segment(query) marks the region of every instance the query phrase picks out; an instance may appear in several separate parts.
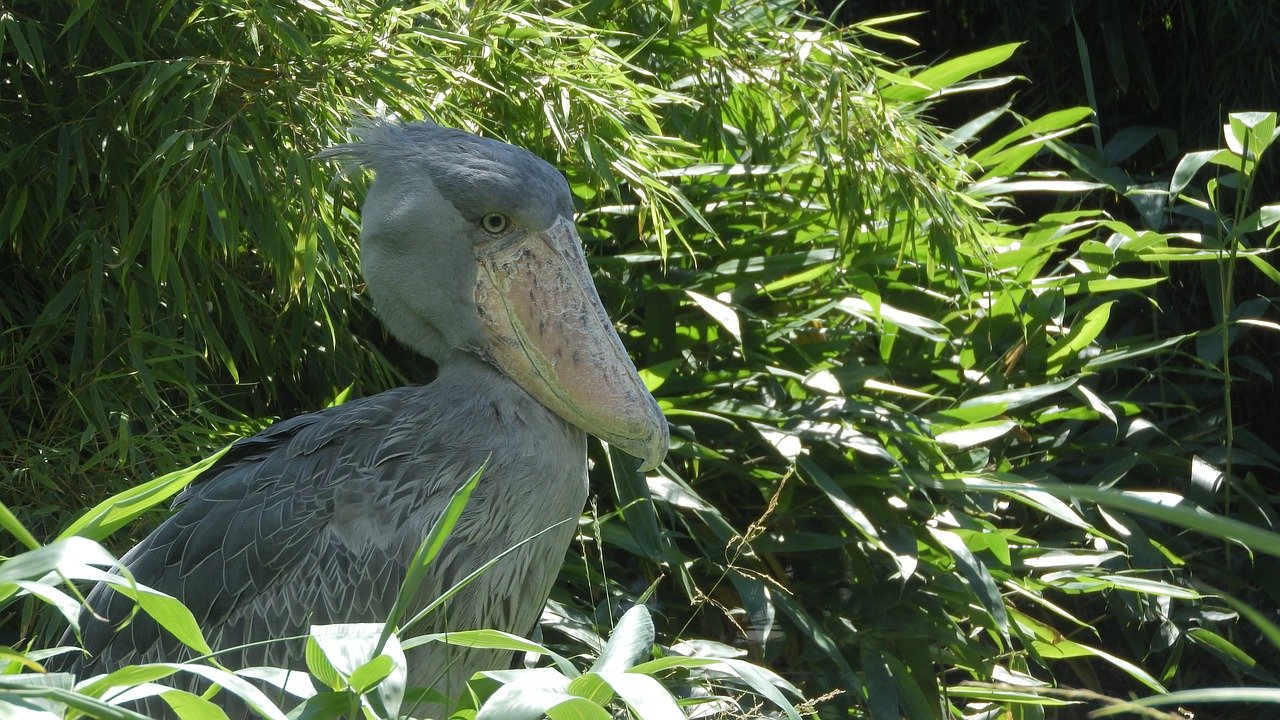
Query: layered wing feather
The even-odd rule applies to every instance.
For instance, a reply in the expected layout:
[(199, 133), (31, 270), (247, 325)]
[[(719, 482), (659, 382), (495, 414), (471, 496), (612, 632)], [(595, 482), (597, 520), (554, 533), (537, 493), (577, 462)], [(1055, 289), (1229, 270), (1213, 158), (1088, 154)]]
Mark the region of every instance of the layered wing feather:
[[(175, 513), (122, 559), (137, 581), (178, 598), (192, 611), (214, 649), (225, 649), (269, 637), (279, 638), (304, 634), (310, 624), (384, 618), (402, 578), (415, 528), (441, 512), (431, 501), (447, 497), (484, 459), (482, 454), (442, 448), (435, 442), (431, 417), (404, 408), (423, 388), (403, 388), (328, 410), (292, 418), (239, 442), (177, 499)], [(132, 612), (133, 602), (102, 584), (89, 595), (89, 605), (107, 621), (84, 615), (84, 646), (91, 654), (80, 674), (103, 672), (128, 664), (189, 656), (176, 640), (141, 612), (124, 629), (115, 629)], [(265, 664), (288, 665), (301, 656), (299, 643), (279, 643), (235, 652), (224, 659), (234, 666)], [(422, 516), (407, 528), (403, 528), (410, 514)]]

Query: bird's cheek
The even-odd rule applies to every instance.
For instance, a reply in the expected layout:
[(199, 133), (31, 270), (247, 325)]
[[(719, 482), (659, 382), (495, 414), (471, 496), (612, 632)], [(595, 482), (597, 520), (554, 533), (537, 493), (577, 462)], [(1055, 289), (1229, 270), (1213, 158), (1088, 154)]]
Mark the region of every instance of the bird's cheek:
[(561, 218), (549, 229), (479, 250), (475, 298), (490, 356), (501, 370), (548, 408), (567, 421), (633, 455), (644, 459), (646, 468), (655, 467), (664, 458), (668, 441), (667, 422), (639, 377), (598, 298), (576, 233), (568, 219)]

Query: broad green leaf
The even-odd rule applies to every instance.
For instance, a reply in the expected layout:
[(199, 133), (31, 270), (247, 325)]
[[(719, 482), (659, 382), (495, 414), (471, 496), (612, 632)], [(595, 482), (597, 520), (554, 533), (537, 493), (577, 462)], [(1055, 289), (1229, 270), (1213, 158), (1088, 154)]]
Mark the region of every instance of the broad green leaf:
[(1256, 232), (1270, 228), (1280, 223), (1280, 204), (1264, 205), (1240, 221), (1235, 229), (1234, 233), (1243, 233)]
[(635, 460), (617, 448), (609, 446), (606, 455), (609, 476), (613, 481), (615, 496), (622, 506), (621, 514), (625, 520), (628, 531), (632, 534), (644, 554), (655, 560), (664, 556), (664, 548), (668, 543), (660, 529), (659, 519), (644, 476), (638, 469)]
[(1106, 302), (1092, 309), (1079, 321), (1051, 348), (1047, 360), (1049, 373), (1056, 374), (1068, 363), (1094, 342), (1105, 328), (1110, 316), (1110, 311), (1115, 302)]
[[(1116, 550), (1091, 550), (1079, 548), (1048, 550), (1032, 554), (1022, 559), (1023, 565), (1040, 570), (1058, 570), (1071, 568), (1098, 567), (1109, 561), (1115, 560), (1124, 557), (1124, 553)], [(1102, 582), (1090, 577), (1091, 582)]]
[(972, 685), (949, 685), (946, 690), (948, 695), (953, 697), (986, 700), (999, 703), (1009, 703), (1030, 705), (1046, 707), (1057, 707), (1080, 704), (1081, 701), (1063, 700), (1037, 693), (1033, 686), (1024, 691), (1004, 687), (1000, 688), (989, 688), (978, 684)]
[(317, 689), (308, 673), (286, 668), (266, 667), (252, 667), (235, 670), (236, 675), (260, 681), (300, 699), (307, 699), (317, 694)]
[(604, 648), (591, 668), (591, 672), (603, 676), (608, 673), (625, 671), (649, 656), (651, 647), (655, 641), (654, 625), (647, 609), (642, 605), (636, 605), (628, 610), (618, 622)]
[(582, 699), (568, 693), (569, 678), (549, 667), (487, 674), (501, 680), (505, 683), (487, 699), (476, 714), (476, 720), (536, 720), (546, 714), (549, 709), (567, 701)]
[(192, 663), (161, 663), (159, 665), (191, 674), (197, 675), (221, 687), (224, 692), (229, 692), (237, 696), (250, 708), (258, 714), (270, 720), (287, 720), (284, 714), (255, 686), (232, 673), (210, 666)]
[(106, 690), (114, 688), (125, 688), (138, 686), (168, 677), (180, 671), (175, 667), (156, 664), (143, 664), (126, 666), (100, 677), (94, 678), (80, 685), (77, 690), (86, 694), (94, 696), (102, 696)]
[(586, 699), (602, 707), (612, 701), (616, 694), (600, 676), (593, 672), (587, 672), (571, 680), (566, 688), (569, 693)]
[(658, 658), (635, 665), (629, 671), (652, 675), (671, 668), (698, 668), (714, 666), (721, 662), (723, 658), (703, 657), (690, 657), (679, 655), (671, 655)]
[(333, 690), (350, 689), (362, 695), (372, 689), (369, 700), (379, 712), (391, 717), (397, 716), (403, 699), (407, 678), (406, 657), (395, 634), (384, 635), (385, 623), (347, 623), (311, 626), (306, 656), (311, 671)]
[(115, 589), (123, 594), (133, 597), (140, 607), (162, 627), (185, 645), (202, 654), (212, 654), (213, 650), (206, 641), (200, 628), (190, 610), (177, 599), (138, 584), (135, 589), (126, 584), (116, 584)]
[(349, 691), (326, 691), (316, 693), (306, 699), (292, 710), (289, 715), (289, 720), (334, 720), (345, 717), (354, 710), (358, 709), (358, 702), (355, 695)]
[(1079, 377), (1069, 377), (1065, 379), (1028, 387), (996, 392), (967, 399), (960, 404), (960, 408), (979, 407), (1001, 407), (1003, 412), (1024, 406), (1065, 391), (1069, 389), (1079, 382)]
[(1179, 162), (1173, 174), (1169, 187), (1170, 196), (1176, 196), (1189, 185), (1196, 173), (1216, 155), (1219, 151), (1197, 151), (1185, 155)]
[(304, 656), (308, 672), (319, 682), (332, 690), (344, 690), (347, 684), (342, 675), (328, 658), (324, 649), (319, 643), (313, 633), (306, 641)]
[(587, 699), (573, 697), (564, 700), (557, 704), (545, 710), (546, 715), (549, 720), (611, 720), (614, 716), (603, 708)]
[(1132, 591), (1187, 600), (1197, 600), (1204, 596), (1190, 589), (1167, 583), (1140, 577), (1109, 574), (1100, 576), (1102, 580), (1108, 581), (1116, 587)]
[(465, 630), (423, 635), (403, 642), (402, 647), (407, 650), (415, 648), (430, 642), (441, 642), (455, 646), (504, 650), (545, 655), (551, 658), (561, 672), (569, 677), (576, 677), (579, 673), (566, 658), (535, 642), (513, 634), (489, 629)]
[(686, 294), (705, 312), (719, 324), (729, 331), (732, 336), (740, 343), (742, 342), (742, 327), (738, 314), (734, 309), (724, 302), (690, 290), (685, 290)]
[(52, 673), (46, 674), (32, 673), (30, 674), (0, 676), (0, 713), (7, 717), (22, 718), (32, 720), (61, 720), (66, 713), (67, 704), (60, 701), (54, 694), (71, 691), (75, 679), (68, 673)]
[(972, 155), (972, 159), (980, 165), (986, 165), (1002, 150), (1019, 141), (1044, 135), (1059, 134), (1066, 130), (1076, 128), (1079, 123), (1092, 115), (1094, 111), (1087, 107), (1077, 107), (1047, 113), (1020, 126)]
[(163, 699), (181, 720), (227, 720), (228, 716), (222, 708), (210, 701), (190, 692), (178, 690), (169, 690), (160, 695)]
[(1074, 180), (1058, 179), (1022, 179), (1018, 180), (994, 180), (981, 182), (974, 185), (970, 191), (976, 197), (994, 196), (1022, 192), (1080, 193), (1087, 192), (1107, 187), (1101, 183)]
[(383, 654), (374, 658), (358, 668), (350, 675), (349, 684), (354, 692), (365, 693), (376, 684), (380, 683), (392, 673), (395, 668), (395, 662), (389, 655)]
[(15, 581), (14, 584), (25, 593), (37, 597), (47, 604), (55, 608), (75, 631), (79, 632), (79, 618), (82, 608), (80, 602), (53, 585), (39, 582), (25, 581)]
[(1243, 112), (1229, 114), (1228, 122), (1223, 128), (1227, 146), (1233, 153), (1255, 161), (1276, 138), (1278, 133), (1275, 112)]
[(597, 674), (610, 686), (640, 720), (685, 720), (685, 716), (678, 707), (671, 693), (654, 679), (646, 675), (632, 672), (606, 671)]
[(839, 301), (837, 307), (842, 311), (871, 323), (889, 322), (905, 331), (929, 340), (940, 342), (945, 341), (947, 327), (932, 319), (896, 308), (883, 302), (874, 305), (861, 297), (848, 297)]
[[(17, 674), (25, 670), (36, 672), (44, 672), (45, 668), (41, 665), (39, 661), (46, 658), (36, 656), (32, 653), (23, 652), (6, 645), (0, 645), (0, 675)], [(45, 649), (47, 650), (57, 650), (60, 655), (63, 648)]]

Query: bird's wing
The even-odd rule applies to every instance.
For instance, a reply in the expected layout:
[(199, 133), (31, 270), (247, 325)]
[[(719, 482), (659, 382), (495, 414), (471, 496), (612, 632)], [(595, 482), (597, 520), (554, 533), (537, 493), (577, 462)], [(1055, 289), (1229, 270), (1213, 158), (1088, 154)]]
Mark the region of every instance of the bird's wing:
[[(216, 650), (258, 639), (304, 633), (310, 623), (335, 622), (386, 611), (404, 574), (398, 549), (376, 544), (379, 534), (395, 535), (385, 516), (391, 504), (377, 494), (388, 473), (410, 473), (431, 479), (420, 492), (461, 482), (476, 468), (443, 468), (431, 459), (450, 455), (434, 451), (431, 427), (406, 425), (403, 407), (416, 388), (402, 388), (324, 411), (292, 418), (237, 443), (219, 462), (204, 472), (178, 500), (176, 512), (122, 559), (138, 582), (177, 597), (188, 607)], [(115, 627), (132, 611), (132, 601), (101, 584), (89, 596), (89, 605), (108, 621), (95, 620), (86, 612), (82, 620), (84, 647), (94, 656), (80, 672), (84, 675), (107, 671), (127, 664), (177, 658), (184, 653), (178, 642), (140, 612), (123, 630)], [(298, 651), (264, 647), (229, 658), (230, 662), (252, 664), (285, 660)], [(371, 592), (370, 582), (391, 584), (392, 592)], [(381, 463), (408, 455), (416, 456), (412, 463)]]

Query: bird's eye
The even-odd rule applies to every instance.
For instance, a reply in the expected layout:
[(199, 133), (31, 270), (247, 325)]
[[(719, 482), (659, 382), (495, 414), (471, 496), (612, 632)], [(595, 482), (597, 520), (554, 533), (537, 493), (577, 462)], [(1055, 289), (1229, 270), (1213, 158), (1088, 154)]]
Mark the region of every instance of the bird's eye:
[(489, 234), (497, 235), (502, 233), (507, 230), (510, 225), (510, 220), (506, 215), (494, 212), (484, 215), (481, 219), (480, 224), (482, 229)]

